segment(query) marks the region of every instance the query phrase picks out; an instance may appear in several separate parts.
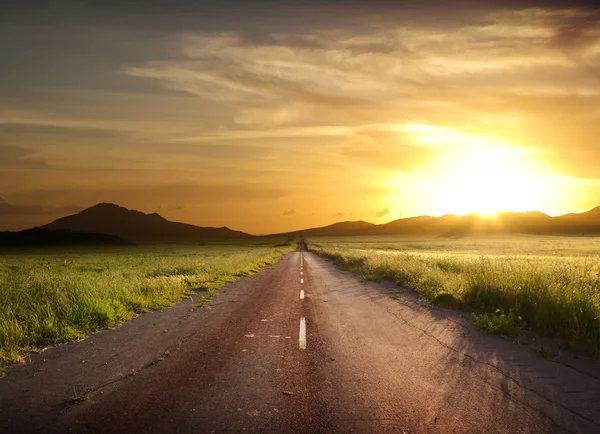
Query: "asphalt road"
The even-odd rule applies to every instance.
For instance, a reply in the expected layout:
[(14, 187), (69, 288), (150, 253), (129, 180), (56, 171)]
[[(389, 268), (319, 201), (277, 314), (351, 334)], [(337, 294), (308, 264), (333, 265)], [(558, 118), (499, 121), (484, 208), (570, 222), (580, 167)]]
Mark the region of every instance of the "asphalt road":
[[(0, 432), (316, 432), (460, 432), (487, 433), (600, 432), (600, 364), (590, 360), (575, 360), (570, 366), (541, 358), (530, 347), (520, 346), (499, 337), (479, 333), (465, 314), (427, 307), (407, 291), (394, 300), (389, 295), (390, 285), (368, 283), (349, 273), (342, 273), (310, 252), (300, 251), (288, 255), (276, 266), (223, 287), (209, 308), (192, 310), (193, 300), (187, 300), (172, 308), (140, 316), (117, 329), (101, 332), (84, 340), (55, 347), (32, 357), (29, 365), (12, 367), (0, 382)], [(85, 396), (84, 403), (72, 404), (70, 396)]]

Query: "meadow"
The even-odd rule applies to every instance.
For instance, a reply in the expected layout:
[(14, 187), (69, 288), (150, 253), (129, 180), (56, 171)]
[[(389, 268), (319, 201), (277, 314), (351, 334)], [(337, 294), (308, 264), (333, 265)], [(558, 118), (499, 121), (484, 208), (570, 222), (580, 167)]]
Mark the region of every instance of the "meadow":
[(258, 271), (265, 266), (276, 263), (285, 253), (295, 250), (295, 243), (249, 242), (241, 244), (218, 244), (202, 246), (163, 246), (127, 247), (73, 248), (0, 251), (0, 369), (13, 362), (23, 362), (23, 351), (33, 351), (48, 345), (76, 339), (103, 328), (116, 326), (144, 312), (171, 306), (185, 297), (201, 291), (197, 307), (206, 304), (219, 287), (238, 278)]
[(600, 238), (584, 237), (514, 236), (446, 238), (380, 237), (315, 238), (307, 240), (308, 248), (343, 269), (359, 273), (369, 280), (381, 281), (386, 280), (415, 291), (431, 304), (473, 311), (474, 322), (485, 331), (515, 336), (525, 327), (556, 339), (560, 346), (595, 357), (600, 357)]

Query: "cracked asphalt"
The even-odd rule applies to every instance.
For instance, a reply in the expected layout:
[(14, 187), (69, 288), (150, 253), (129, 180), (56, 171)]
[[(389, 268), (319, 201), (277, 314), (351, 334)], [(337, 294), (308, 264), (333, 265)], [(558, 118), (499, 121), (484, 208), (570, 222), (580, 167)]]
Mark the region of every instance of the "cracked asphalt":
[[(31, 356), (28, 365), (12, 367), (0, 381), (0, 432), (372, 432), (549, 433), (561, 432), (600, 433), (600, 366), (597, 361), (582, 359), (558, 363), (539, 357), (532, 348), (476, 331), (468, 314), (426, 306), (414, 294), (400, 290), (396, 301), (388, 293), (398, 287), (362, 281), (358, 276), (340, 271), (310, 252), (298, 251), (287, 255), (278, 265), (223, 287), (209, 308), (193, 309), (194, 299), (188, 299), (171, 308), (142, 315), (114, 330), (103, 331), (78, 342), (61, 345)], [(302, 349), (300, 319), (306, 319), (306, 349)], [(86, 397), (81, 404), (70, 403), (72, 395)]]

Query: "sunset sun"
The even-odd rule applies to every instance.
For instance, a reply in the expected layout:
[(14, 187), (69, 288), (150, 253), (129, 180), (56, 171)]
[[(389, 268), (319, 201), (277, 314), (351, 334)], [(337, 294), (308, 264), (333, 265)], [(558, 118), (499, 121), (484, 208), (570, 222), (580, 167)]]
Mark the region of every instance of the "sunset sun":
[(544, 167), (528, 154), (509, 148), (482, 145), (468, 147), (446, 157), (438, 163), (443, 167), (436, 167), (438, 185), (434, 197), (434, 213), (439, 215), (449, 213), (461, 215), (475, 212), (485, 216), (492, 216), (503, 210), (522, 211), (537, 209), (542, 206), (546, 193), (544, 187)]

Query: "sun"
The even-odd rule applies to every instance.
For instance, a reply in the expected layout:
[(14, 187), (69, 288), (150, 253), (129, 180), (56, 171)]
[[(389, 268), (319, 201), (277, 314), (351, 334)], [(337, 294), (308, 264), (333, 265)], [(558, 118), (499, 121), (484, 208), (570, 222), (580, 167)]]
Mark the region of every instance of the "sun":
[(462, 215), (476, 213), (485, 216), (493, 216), (502, 211), (524, 212), (529, 211), (540, 211), (552, 215), (559, 215), (569, 209), (581, 209), (580, 201), (588, 200), (592, 183), (563, 175), (557, 167), (546, 162), (546, 153), (538, 148), (524, 145), (519, 139), (476, 133), (469, 133), (447, 127), (443, 128), (429, 125), (411, 124), (398, 126), (399, 131), (408, 134), (414, 146), (426, 148), (433, 155), (425, 165), (415, 167), (408, 171), (395, 171), (381, 183), (391, 192), (384, 197), (391, 214), (399, 218), (422, 215), (441, 216), (447, 214)]
[(522, 149), (483, 145), (471, 145), (451, 154), (446, 154), (438, 166), (434, 177), (437, 181), (433, 199), (434, 215), (478, 213), (487, 216), (492, 216), (503, 210), (520, 211), (532, 210), (542, 206), (541, 200), (545, 195), (542, 169), (540, 163), (536, 161)]

